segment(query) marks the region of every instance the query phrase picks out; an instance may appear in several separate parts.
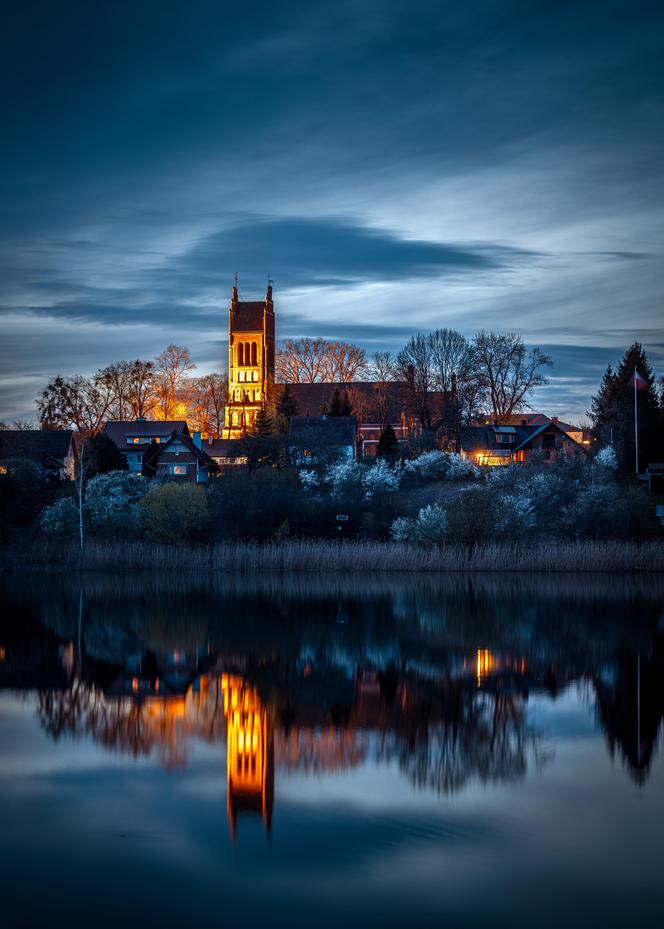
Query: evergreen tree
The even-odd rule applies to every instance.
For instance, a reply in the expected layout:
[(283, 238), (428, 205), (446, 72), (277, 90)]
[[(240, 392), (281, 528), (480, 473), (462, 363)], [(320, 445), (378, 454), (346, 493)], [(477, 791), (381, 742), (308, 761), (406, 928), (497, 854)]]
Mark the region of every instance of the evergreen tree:
[(327, 409), (327, 414), (331, 417), (338, 417), (344, 415), (342, 411), (343, 409), (343, 405), (340, 392), (338, 388), (335, 388), (328, 402)]
[(654, 375), (645, 351), (636, 341), (625, 353), (615, 371), (609, 367), (605, 373), (597, 395), (593, 399), (590, 414), (593, 424), (594, 441), (601, 447), (611, 444), (616, 454), (621, 470), (632, 473), (635, 467), (634, 384), (633, 378), (635, 369), (646, 384), (635, 393), (638, 413), (640, 470), (645, 470), (649, 462), (661, 460), (664, 455), (664, 417), (656, 389)]
[(257, 413), (254, 422), (250, 431), (251, 436), (255, 438), (264, 438), (274, 435), (275, 431), (275, 424), (272, 416), (265, 406), (262, 406)]
[(290, 386), (287, 382), (283, 386), (280, 392), (275, 405), (276, 423), (277, 429), (279, 433), (284, 434), (288, 432), (291, 417), (298, 415), (299, 409), (291, 390)]
[(394, 460), (398, 451), (398, 441), (396, 435), (392, 426), (388, 423), (382, 431), (379, 440), (376, 453), (377, 457), (383, 458), (389, 460)]
[(341, 416), (349, 416), (353, 415), (353, 409), (351, 401), (347, 391), (344, 391), (343, 397), (341, 405)]

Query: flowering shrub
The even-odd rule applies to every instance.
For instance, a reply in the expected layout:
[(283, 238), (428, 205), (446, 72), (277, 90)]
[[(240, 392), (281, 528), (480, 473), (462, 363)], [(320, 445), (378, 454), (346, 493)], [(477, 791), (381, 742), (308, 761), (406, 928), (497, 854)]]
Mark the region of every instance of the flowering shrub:
[(337, 497), (357, 486), (362, 482), (363, 470), (355, 461), (343, 461), (334, 464), (329, 467), (326, 472), (324, 478), (325, 483), (330, 484), (332, 496)]
[(86, 508), (91, 526), (114, 534), (136, 531), (139, 526), (140, 516), (139, 503), (150, 486), (145, 478), (125, 471), (113, 471), (93, 478), (89, 481), (86, 488)]
[(504, 495), (497, 501), (496, 510), (496, 530), (497, 534), (513, 537), (522, 536), (535, 527), (536, 523), (535, 508), (532, 499), (524, 494)]
[(445, 541), (447, 526), (445, 510), (438, 505), (434, 504), (421, 508), (416, 519), (401, 517), (394, 520), (390, 530), (391, 538), (395, 541), (427, 545), (441, 544)]
[(471, 461), (463, 459), (460, 455), (453, 453), (447, 453), (435, 450), (421, 454), (418, 458), (406, 461), (404, 466), (406, 473), (414, 474), (426, 480), (434, 480), (445, 479), (452, 480), (475, 479), (479, 477), (480, 471)]
[(595, 460), (599, 465), (612, 471), (617, 471), (618, 467), (618, 461), (614, 449), (610, 446), (606, 446), (599, 451), (595, 457)]
[(369, 498), (379, 494), (391, 492), (398, 490), (400, 482), (400, 474), (398, 470), (389, 466), (389, 464), (383, 459), (377, 459), (374, 465), (366, 471), (362, 478), (362, 484), (366, 491), (365, 496)]
[(52, 535), (69, 535), (73, 536), (78, 529), (79, 517), (78, 510), (70, 497), (62, 497), (42, 511), (40, 519), (40, 526), (43, 532)]
[(320, 485), (320, 481), (319, 477), (315, 471), (306, 469), (301, 469), (298, 475), (302, 488), (308, 490), (316, 488)]

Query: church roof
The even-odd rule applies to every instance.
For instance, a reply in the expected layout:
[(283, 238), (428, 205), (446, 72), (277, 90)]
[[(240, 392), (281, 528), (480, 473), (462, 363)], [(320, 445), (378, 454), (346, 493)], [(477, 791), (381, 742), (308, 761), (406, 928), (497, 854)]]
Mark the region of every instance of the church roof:
[(233, 321), (232, 325), (235, 332), (248, 332), (261, 331), (263, 327), (263, 316), (265, 305), (264, 301), (243, 301), (232, 304)]
[[(380, 422), (380, 407), (384, 405), (388, 421), (393, 424), (398, 424), (408, 404), (408, 385), (404, 382), (389, 382), (385, 384), (365, 381), (353, 381), (344, 383), (289, 383), (289, 389), (301, 415), (318, 416), (325, 412), (334, 391), (338, 390), (343, 399), (344, 392), (348, 394), (351, 404), (361, 424)], [(442, 392), (432, 391), (429, 396), (431, 408), (439, 416), (444, 406), (445, 398)]]

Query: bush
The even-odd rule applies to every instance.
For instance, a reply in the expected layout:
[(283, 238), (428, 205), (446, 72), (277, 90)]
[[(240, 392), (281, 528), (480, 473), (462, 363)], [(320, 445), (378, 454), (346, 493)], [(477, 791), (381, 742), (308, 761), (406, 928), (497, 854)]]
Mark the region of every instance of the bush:
[(42, 511), (40, 519), (40, 527), (45, 534), (69, 537), (73, 537), (79, 530), (79, 511), (70, 497), (61, 497)]
[(496, 518), (496, 503), (490, 490), (481, 488), (471, 488), (450, 501), (447, 508), (447, 528), (448, 536), (451, 541), (472, 545), (492, 538), (495, 534)]
[(383, 458), (376, 460), (373, 466), (366, 471), (362, 478), (362, 484), (365, 489), (365, 494), (367, 498), (386, 493), (397, 491), (400, 483), (400, 474), (398, 470), (390, 466)]
[(390, 533), (392, 540), (399, 542), (406, 542), (424, 545), (431, 545), (442, 544), (446, 539), (447, 525), (446, 514), (444, 508), (434, 504), (421, 508), (416, 518), (399, 517), (392, 522)]
[(135, 534), (138, 530), (140, 525), (140, 501), (149, 487), (147, 480), (141, 476), (123, 471), (113, 471), (97, 476), (89, 481), (86, 488), (86, 507), (90, 524), (97, 532), (115, 536)]
[(516, 494), (512, 495), (505, 495), (496, 502), (496, 533), (513, 539), (521, 537), (535, 528), (536, 522), (535, 507), (531, 498), (524, 494)]
[(140, 502), (141, 523), (149, 540), (161, 542), (187, 542), (204, 534), (209, 514), (207, 499), (203, 487), (190, 483), (167, 483), (163, 485), (152, 487)]
[(422, 453), (418, 458), (406, 461), (404, 466), (406, 473), (418, 476), (424, 480), (458, 480), (477, 479), (480, 474), (479, 468), (470, 461), (455, 453), (449, 453), (436, 450)]
[(606, 446), (599, 451), (595, 457), (596, 462), (603, 467), (615, 472), (618, 470), (619, 465), (617, 457), (614, 450), (611, 446)]

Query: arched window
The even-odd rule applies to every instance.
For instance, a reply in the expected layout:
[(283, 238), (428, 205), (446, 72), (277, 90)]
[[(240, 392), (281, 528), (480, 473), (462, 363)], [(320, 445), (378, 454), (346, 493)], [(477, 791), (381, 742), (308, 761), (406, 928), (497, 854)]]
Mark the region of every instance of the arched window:
[(255, 382), (259, 381), (258, 380), (258, 371), (253, 371), (252, 374), (252, 380)]
[(257, 364), (257, 342), (252, 342), (251, 345), (251, 364), (256, 367)]
[(239, 367), (244, 365), (244, 346), (242, 342), (239, 342), (237, 350), (237, 358)]
[(237, 412), (233, 412), (232, 417), (232, 426), (237, 427), (239, 422), (238, 418), (238, 414)]

